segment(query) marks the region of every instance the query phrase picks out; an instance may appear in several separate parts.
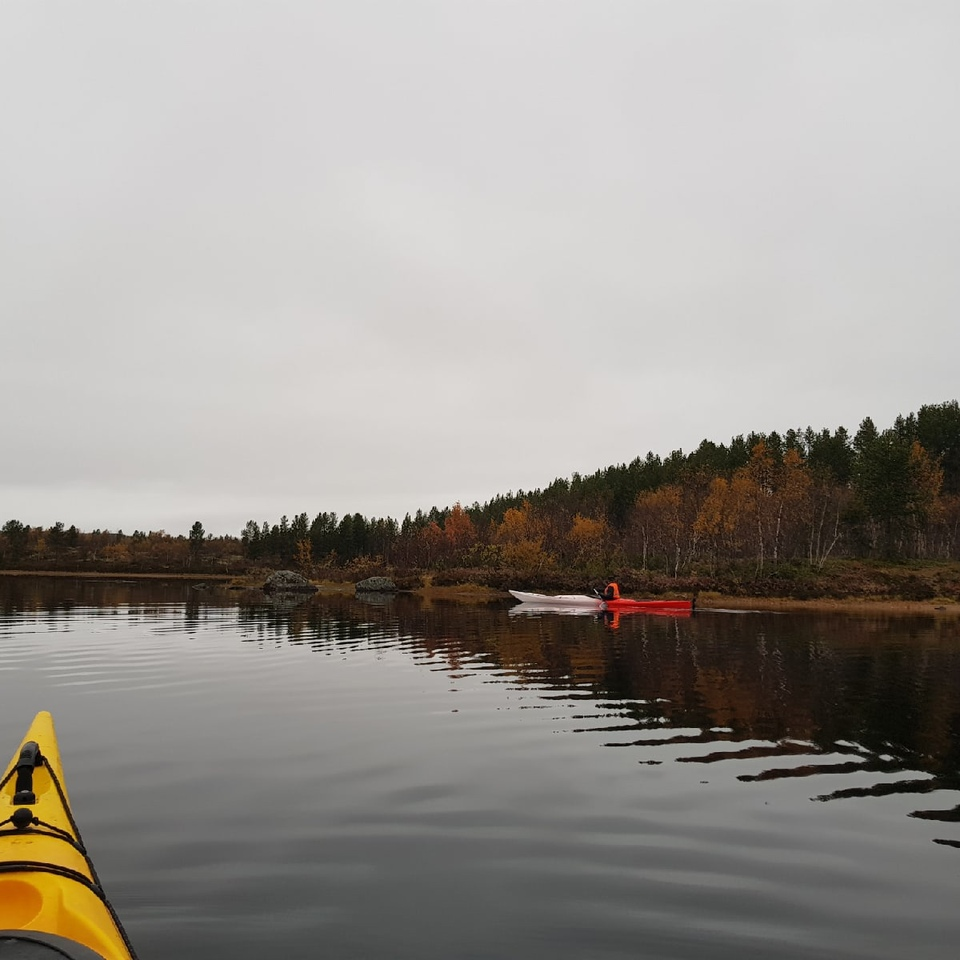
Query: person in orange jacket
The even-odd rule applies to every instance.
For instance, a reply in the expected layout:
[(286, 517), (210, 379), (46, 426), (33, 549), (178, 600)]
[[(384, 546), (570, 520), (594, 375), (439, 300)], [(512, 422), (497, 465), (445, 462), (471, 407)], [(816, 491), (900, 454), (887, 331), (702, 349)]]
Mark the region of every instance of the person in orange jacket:
[(608, 580), (605, 588), (603, 592), (599, 594), (600, 598), (605, 601), (612, 600), (620, 600), (620, 593), (618, 583), (613, 579)]

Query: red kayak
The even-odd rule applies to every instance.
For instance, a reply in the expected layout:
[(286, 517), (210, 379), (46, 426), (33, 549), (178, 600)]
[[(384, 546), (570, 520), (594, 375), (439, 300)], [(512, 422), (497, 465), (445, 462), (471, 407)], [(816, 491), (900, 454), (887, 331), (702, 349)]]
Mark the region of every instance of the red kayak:
[(684, 612), (692, 612), (694, 608), (694, 601), (681, 599), (663, 600), (637, 600), (625, 598), (614, 600), (606, 600), (601, 602), (600, 607), (603, 610), (619, 611), (623, 612), (628, 611), (669, 612), (673, 613)]

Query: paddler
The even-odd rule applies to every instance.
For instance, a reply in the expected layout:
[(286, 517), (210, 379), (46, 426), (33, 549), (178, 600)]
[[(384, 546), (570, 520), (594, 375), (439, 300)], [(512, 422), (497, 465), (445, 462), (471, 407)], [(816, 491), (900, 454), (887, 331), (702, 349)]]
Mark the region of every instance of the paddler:
[(620, 593), (618, 584), (615, 579), (612, 578), (607, 580), (605, 588), (600, 596), (604, 601), (615, 600), (620, 600)]

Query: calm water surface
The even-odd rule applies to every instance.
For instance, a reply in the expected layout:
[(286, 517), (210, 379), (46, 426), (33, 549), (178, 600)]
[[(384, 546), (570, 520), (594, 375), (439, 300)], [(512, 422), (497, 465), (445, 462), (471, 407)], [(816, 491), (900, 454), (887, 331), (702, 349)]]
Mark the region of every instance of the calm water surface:
[(960, 626), (954, 619), (703, 612), (690, 619), (624, 615), (616, 629), (591, 615), (521, 614), (507, 602), (481, 606), (396, 599), (380, 604), (327, 596), (287, 609), (251, 603), (217, 588), (0, 578), (0, 732), (11, 755), (36, 710), (50, 709), (57, 722), (73, 804), (103, 881), (143, 959), (303, 957), (358, 958), (954, 958), (960, 934)]

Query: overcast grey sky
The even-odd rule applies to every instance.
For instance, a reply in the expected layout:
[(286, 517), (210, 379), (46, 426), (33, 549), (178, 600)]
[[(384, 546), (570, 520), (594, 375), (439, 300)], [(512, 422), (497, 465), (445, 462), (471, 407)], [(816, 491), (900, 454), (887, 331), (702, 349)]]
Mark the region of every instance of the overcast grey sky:
[(199, 518), (210, 532), (238, 534), (244, 522), (322, 510), (391, 516), (543, 486), (556, 478), (755, 430), (856, 426), (868, 414), (882, 427), (923, 405), (958, 398), (960, 337), (960, 2), (532, 0), (349, 0), (286, 2), (2, 2), (0, 6), (0, 310), (2, 330), (0, 521), (185, 532)]

